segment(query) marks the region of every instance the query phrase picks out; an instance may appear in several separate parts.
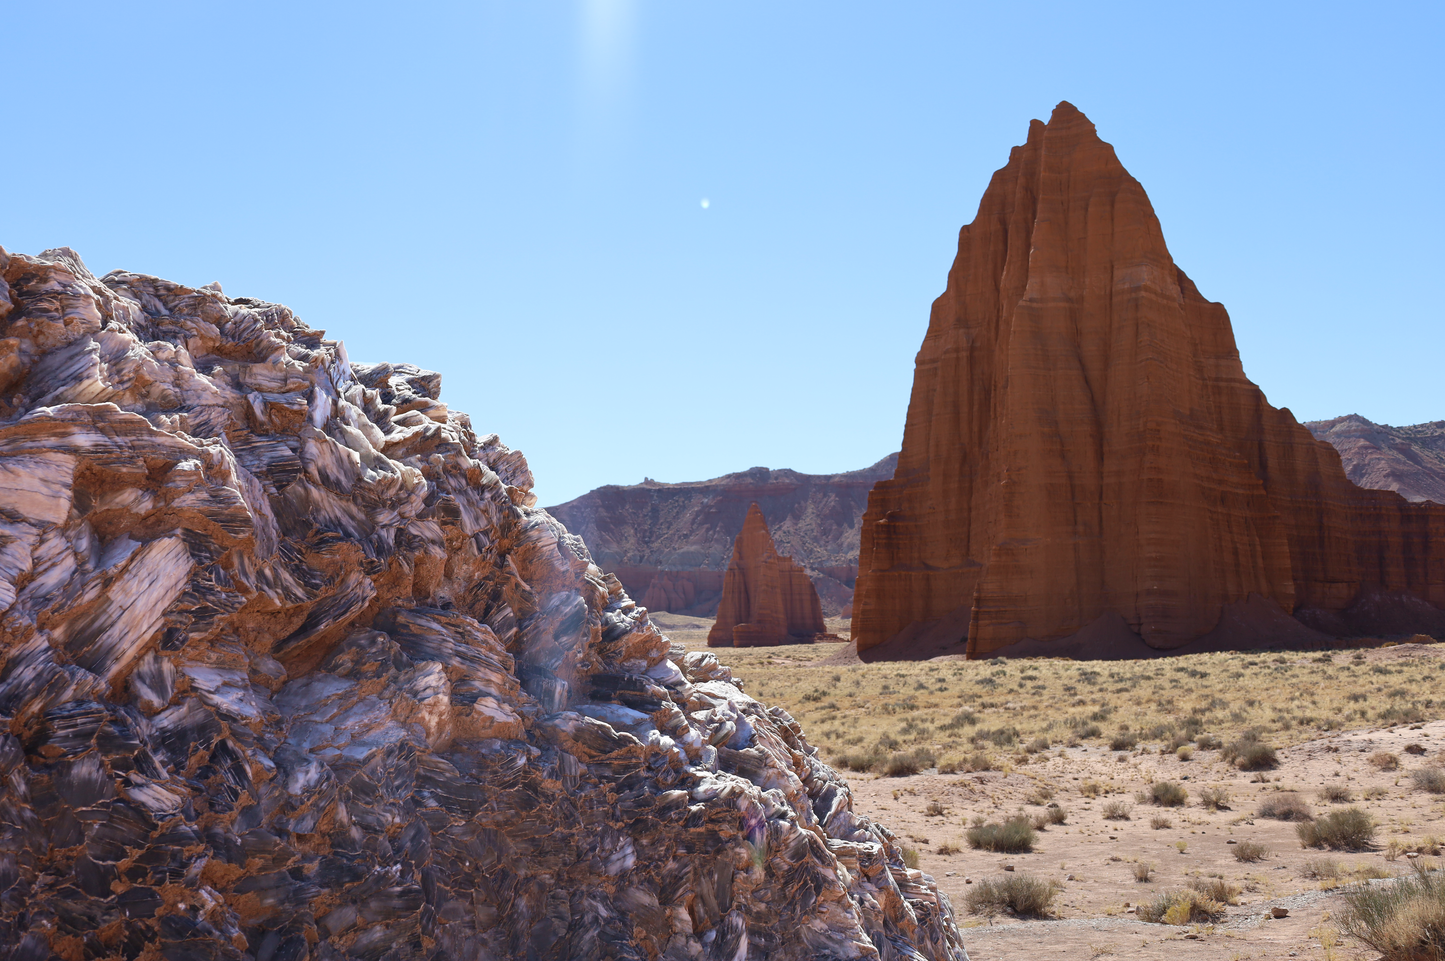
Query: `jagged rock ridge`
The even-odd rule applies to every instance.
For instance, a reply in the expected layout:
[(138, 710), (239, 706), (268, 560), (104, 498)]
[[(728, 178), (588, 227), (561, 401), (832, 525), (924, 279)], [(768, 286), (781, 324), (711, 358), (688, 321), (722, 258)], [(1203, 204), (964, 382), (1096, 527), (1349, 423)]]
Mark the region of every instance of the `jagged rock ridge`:
[(0, 254), (0, 610), (0, 944), (8, 958), (328, 959), (965, 957), (948, 903), (928, 877), (906, 867), (891, 834), (852, 811), (849, 787), (820, 761), (790, 716), (750, 699), (712, 655), (673, 648), (572, 534), (534, 504), (526, 460), (438, 401), (439, 377), (406, 365), (360, 365), (281, 306), (117, 271), (98, 281), (69, 249), (30, 256)]
[(1273, 408), (1243, 373), (1226, 310), (1204, 298), (1171, 258), (1146, 194), (1079, 110), (1061, 102), (1047, 125), (1037, 121), (986, 190), (976, 219), (961, 231), (958, 252), (921, 347), (897, 471), (873, 489), (863, 524), (852, 630), (860, 651), (898, 638), (913, 643), (965, 636), (974, 657), (1011, 647), (1067, 641), (1086, 629), (1130, 637), (1155, 649), (1175, 649), (1203, 638), (1212, 644), (1277, 643), (1293, 632), (1324, 640), (1288, 618), (1291, 612), (1322, 632), (1445, 630), (1445, 509), (1408, 503), (1393, 493), (1361, 490), (1347, 481), (1334, 448), (1314, 440), (1287, 410)]
[(745, 647), (776, 645), (811, 640), (824, 633), (825, 627), (818, 596), (806, 572), (789, 557), (778, 553), (761, 510), (755, 503), (749, 509), (743, 528), (736, 539), (733, 554), (727, 570), (717, 618), (708, 635), (708, 646)]
[(1430, 501), (1445, 505), (1445, 420), (1400, 427), (1377, 424), (1355, 414), (1329, 420), (1306, 422), (1306, 426), (1317, 439), (1328, 442), (1338, 450), (1347, 476), (1360, 487), (1394, 491), (1412, 502)]
[(896, 463), (896, 453), (865, 469), (832, 475), (813, 475), (759, 467), (700, 482), (605, 486), (548, 510), (587, 542), (597, 563), (618, 576), (630, 594), (648, 609), (710, 618), (716, 615), (733, 546), (752, 503), (759, 504), (779, 551), (793, 558), (809, 572), (826, 616), (850, 615), (858, 562), (859, 526), (870, 488), (878, 480), (891, 476)]

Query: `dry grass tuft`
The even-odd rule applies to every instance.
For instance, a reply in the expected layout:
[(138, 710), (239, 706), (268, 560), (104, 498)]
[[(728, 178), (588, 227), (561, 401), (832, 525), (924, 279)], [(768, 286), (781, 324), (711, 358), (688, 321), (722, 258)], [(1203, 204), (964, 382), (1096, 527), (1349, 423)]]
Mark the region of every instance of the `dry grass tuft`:
[(1326, 803), (1347, 803), (1354, 800), (1354, 794), (1347, 786), (1335, 784), (1326, 786), (1319, 791), (1317, 796), (1320, 801)]
[(1383, 771), (1397, 770), (1401, 764), (1398, 756), (1390, 752), (1382, 751), (1377, 751), (1368, 758), (1369, 763), (1376, 768)]
[(1152, 783), (1148, 793), (1149, 798), (1155, 805), (1167, 807), (1179, 807), (1185, 804), (1188, 794), (1187, 790), (1178, 782), (1165, 781)]
[(1381, 955), (1385, 961), (1436, 961), (1445, 957), (1445, 875), (1417, 866), (1413, 875), (1388, 885), (1362, 886), (1345, 895), (1346, 907), (1337, 915), (1336, 922), (1346, 936), (1362, 943)]
[(1194, 879), (1189, 884), (1190, 889), (1203, 895), (1210, 900), (1227, 905), (1235, 904), (1241, 890), (1239, 886), (1232, 884), (1221, 878)]
[(1024, 853), (1032, 851), (1036, 838), (1036, 830), (1028, 817), (1016, 816), (1006, 820), (1002, 824), (994, 823), (975, 824), (966, 830), (966, 837), (970, 847), (1001, 853)]
[(1266, 799), (1257, 809), (1256, 816), (1276, 820), (1301, 822), (1313, 820), (1313, 813), (1303, 799), (1296, 792), (1280, 792)]
[(1137, 919), (1147, 922), (1181, 926), (1193, 923), (1198, 924), (1211, 923), (1224, 915), (1224, 904), (1198, 891), (1191, 889), (1165, 891), (1148, 904), (1141, 904), (1137, 909)]
[(1240, 862), (1247, 863), (1253, 863), (1263, 860), (1269, 852), (1267, 846), (1251, 840), (1243, 840), (1232, 846), (1235, 859)]
[(1131, 820), (1131, 808), (1127, 803), (1121, 800), (1112, 800), (1105, 803), (1101, 809), (1102, 817), (1107, 820), (1117, 820), (1122, 821)]
[(982, 880), (969, 888), (964, 898), (965, 907), (970, 913), (991, 916), (1007, 912), (1024, 917), (1042, 917), (1048, 915), (1053, 901), (1062, 888), (1056, 881), (1040, 879), (1029, 875), (1014, 874), (998, 878)]
[(1445, 794), (1445, 768), (1434, 766), (1417, 769), (1411, 773), (1411, 782), (1414, 788), (1434, 794)]

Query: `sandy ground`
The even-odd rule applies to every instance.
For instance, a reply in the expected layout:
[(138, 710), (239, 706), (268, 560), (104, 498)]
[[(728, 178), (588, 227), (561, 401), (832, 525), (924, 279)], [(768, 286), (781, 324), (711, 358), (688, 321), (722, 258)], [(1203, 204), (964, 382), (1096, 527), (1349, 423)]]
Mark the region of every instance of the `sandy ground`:
[[(1327, 953), (1318, 936), (1339, 896), (1320, 889), (1331, 884), (1304, 877), (1304, 862), (1323, 856), (1334, 857), (1348, 868), (1372, 867), (1398, 874), (1407, 871), (1411, 858), (1386, 859), (1389, 839), (1414, 846), (1431, 834), (1445, 838), (1445, 798), (1412, 790), (1407, 771), (1425, 762), (1440, 762), (1445, 744), (1445, 720), (1395, 729), (1351, 732), (1280, 750), (1280, 767), (1263, 775), (1244, 774), (1217, 760), (1217, 751), (1199, 752), (1192, 761), (1084, 747), (1051, 752), (1047, 760), (1016, 771), (892, 778), (852, 775), (856, 809), (882, 821), (919, 851), (921, 869), (935, 877), (958, 911), (972, 961), (1081, 957), (1270, 959), (1277, 958), (1375, 958), (1346, 944)], [(1338, 806), (1316, 799), (1319, 788), (1343, 784), (1381, 824), (1374, 851), (1353, 854), (1301, 849), (1293, 824), (1253, 816), (1260, 802), (1277, 790), (1298, 790), (1318, 815)], [(965, 894), (970, 881), (1002, 875), (1005, 867), (1063, 883), (1052, 920), (981, 919), (965, 913)], [(1224, 921), (1212, 926), (1173, 927), (1134, 920), (1130, 908), (1193, 879), (1221, 876), (1244, 889)], [(969, 849), (963, 835), (973, 815), (999, 820), (1021, 809), (1036, 814), (1041, 785), (1068, 811), (1068, 822), (1043, 830), (1032, 854), (1002, 855)], [(1156, 780), (1176, 780), (1191, 791), (1185, 807), (1160, 808), (1132, 797)], [(1229, 810), (1210, 811), (1198, 806), (1199, 787), (1223, 786), (1230, 794)], [(1250, 865), (1236, 860), (1231, 842), (1248, 839), (1269, 847), (1267, 859)], [(1377, 750), (1400, 756), (1402, 770), (1381, 772), (1366, 760)], [(1131, 821), (1104, 820), (1100, 809), (1112, 799), (1131, 805)], [(1079, 786), (1091, 779), (1110, 785), (1115, 792), (1092, 799), (1080, 795)], [(1137, 883), (1133, 868), (1140, 860), (1156, 865), (1153, 881)], [(930, 800), (945, 806), (942, 817), (924, 813)], [(1368, 788), (1385, 789), (1384, 797), (1361, 800)], [(1284, 920), (1268, 917), (1274, 906), (1289, 908)], [(1425, 757), (1404, 753), (1412, 743), (1427, 749)], [(959, 854), (936, 853), (945, 842), (959, 846)], [(1151, 828), (1155, 815), (1170, 819), (1169, 828)]]
[[(1378, 955), (1338, 939), (1329, 917), (1340, 908), (1343, 885), (1366, 876), (1407, 874), (1413, 859), (1401, 850), (1445, 837), (1445, 797), (1414, 790), (1408, 774), (1420, 766), (1445, 764), (1445, 720), (1375, 727), (1346, 717), (1341, 732), (1307, 731), (1303, 726), (1269, 736), (1279, 747), (1279, 767), (1259, 773), (1242, 772), (1221, 760), (1219, 750), (1196, 750), (1190, 761), (1160, 752), (1157, 741), (1128, 752), (1108, 751), (1104, 737), (1031, 755), (1013, 754), (1005, 771), (887, 777), (848, 771), (857, 810), (881, 821), (919, 854), (919, 868), (934, 877), (955, 907), (972, 961), (1023, 961), (1037, 958), (1230, 959), (1314, 958), (1323, 961), (1373, 961)], [(749, 690), (796, 713), (815, 742), (827, 733), (827, 720), (810, 713), (820, 709), (803, 694), (837, 666), (826, 663), (835, 646), (713, 651), (749, 679)], [(1297, 791), (1316, 815), (1353, 804), (1368, 810), (1380, 827), (1371, 850), (1353, 853), (1301, 848), (1294, 824), (1254, 816), (1262, 801), (1281, 791)], [(987, 918), (969, 914), (965, 898), (971, 882), (1004, 875), (1010, 866), (1017, 872), (1060, 882), (1050, 919)], [(1138, 921), (1132, 910), (1165, 892), (1219, 877), (1239, 887), (1238, 901), (1217, 924), (1179, 927)], [(964, 832), (977, 815), (996, 822), (1018, 812), (1040, 814), (1049, 799), (1067, 809), (1067, 821), (1042, 831), (1031, 854), (1004, 855), (969, 849)], [(1377, 708), (1404, 677), (1430, 677), (1419, 669), (1445, 656), (1445, 645), (1405, 644), (1362, 651), (1361, 664), (1408, 668), (1409, 673), (1352, 680)], [(1274, 677), (1280, 706), (1295, 709), (1321, 694), (1310, 685), (1346, 683), (1342, 678), (1297, 673)], [(693, 649), (704, 649), (709, 620), (661, 613), (653, 616), (670, 637)], [(1134, 797), (1160, 780), (1177, 781), (1190, 792), (1184, 807), (1163, 808)], [(1306, 861), (1333, 857), (1349, 874), (1333, 881), (1307, 877)], [(1269, 854), (1259, 862), (1241, 863), (1232, 853), (1244, 839), (1265, 845)], [(1228, 809), (1210, 810), (1200, 805), (1200, 790), (1221, 787), (1229, 794)], [(1009, 711), (1040, 709), (1009, 702), (988, 723), (1025, 723)], [(1317, 796), (1326, 785), (1346, 788), (1353, 800), (1332, 804)], [(1105, 820), (1103, 806), (1121, 801), (1130, 807), (1130, 820)], [(1399, 769), (1381, 770), (1368, 761), (1378, 751), (1398, 755)], [(1142, 688), (1129, 698), (1182, 696), (1178, 687)], [(1137, 862), (1155, 867), (1147, 884), (1134, 880)], [(847, 636), (848, 621), (829, 621), (828, 629)], [(854, 670), (896, 672), (886, 661)], [(1095, 781), (1105, 792), (1089, 798), (1082, 790)], [(944, 814), (928, 814), (930, 801), (942, 806)], [(1281, 920), (1270, 916), (1276, 906), (1289, 911)], [(1167, 828), (1150, 825), (1156, 816), (1169, 820)], [(1059, 715), (1079, 708), (1059, 703)], [(1246, 694), (1226, 691), (1231, 701)]]

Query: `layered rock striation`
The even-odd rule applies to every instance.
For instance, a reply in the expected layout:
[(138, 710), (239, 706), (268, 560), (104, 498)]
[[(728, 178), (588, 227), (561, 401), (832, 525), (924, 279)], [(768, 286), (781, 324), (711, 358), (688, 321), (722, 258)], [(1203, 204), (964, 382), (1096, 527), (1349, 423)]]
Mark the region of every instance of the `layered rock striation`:
[(1346, 475), (1358, 486), (1374, 489), (1394, 491), (1412, 502), (1430, 501), (1445, 505), (1445, 420), (1401, 427), (1377, 424), (1354, 414), (1329, 420), (1304, 423), (1316, 439), (1330, 443), (1339, 452)]
[(1063, 102), (993, 176), (973, 223), (963, 228), (946, 290), (935, 303), (920, 352), (897, 471), (873, 489), (863, 521), (853, 632), (860, 649), (944, 632), (978, 657), (1021, 644), (1066, 641), (1086, 629), (1138, 638), (1153, 649), (1175, 649), (1211, 634), (1210, 643), (1270, 643), (1295, 615), (1322, 630), (1376, 630), (1382, 624), (1369, 610), (1412, 608), (1420, 624), (1436, 624), (1445, 595), (1445, 508), (1411, 504), (1392, 492), (1362, 490), (1347, 480), (1334, 448), (1315, 439), (1287, 410), (1274, 408), (1244, 375), (1225, 308), (1206, 300), (1172, 260), (1146, 194), (1079, 110)]
[(872, 484), (893, 474), (897, 455), (892, 455), (865, 469), (833, 475), (815, 475), (759, 467), (701, 482), (661, 483), (649, 480), (639, 485), (602, 487), (548, 511), (586, 540), (598, 565), (618, 575), (628, 592), (649, 610), (708, 617), (716, 615), (734, 543), (754, 502), (761, 508), (779, 550), (792, 557), (809, 572), (826, 616), (849, 615), (857, 571), (860, 522)]
[(726, 572), (718, 614), (707, 640), (710, 647), (748, 647), (787, 644), (812, 639), (826, 630), (817, 593), (806, 572), (791, 557), (778, 554), (761, 509), (754, 503), (749, 509), (742, 530), (736, 538), (732, 557)]
[(0, 944), (7, 958), (403, 959), (494, 958), (965, 958), (948, 902), (882, 827), (853, 812), (848, 786), (822, 762), (788, 714), (753, 701), (712, 655), (673, 648), (577, 538), (535, 504), (525, 458), (439, 401), (439, 376), (407, 365), (350, 364), (343, 348), (277, 305), (118, 271), (97, 280), (70, 250), (0, 258), (0, 716)]

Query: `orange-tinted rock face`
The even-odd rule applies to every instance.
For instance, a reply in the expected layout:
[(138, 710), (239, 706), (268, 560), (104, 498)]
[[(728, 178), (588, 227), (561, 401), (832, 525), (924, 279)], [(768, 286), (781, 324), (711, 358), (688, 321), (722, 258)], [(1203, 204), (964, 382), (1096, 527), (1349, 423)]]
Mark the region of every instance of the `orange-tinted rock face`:
[(1276, 410), (1244, 375), (1225, 308), (1205, 300), (1172, 261), (1147, 196), (1080, 112), (1064, 102), (993, 177), (974, 222), (961, 231), (959, 251), (919, 353), (902, 450), (894, 477), (875, 485), (863, 523), (853, 634), (861, 651), (933, 622), (954, 631), (966, 622), (969, 654), (980, 656), (1024, 640), (1053, 641), (1115, 614), (1153, 648), (1173, 649), (1214, 631), (1226, 606), (1257, 597), (1303, 617), (1344, 611), (1367, 592), (1406, 593), (1438, 605), (1445, 601), (1445, 509), (1408, 503), (1394, 493), (1360, 490), (1346, 479), (1334, 448), (1314, 440), (1287, 410)]
[(791, 470), (757, 467), (704, 481), (604, 486), (547, 511), (586, 541), (598, 566), (617, 575), (630, 595), (650, 610), (712, 618), (717, 614), (724, 574), (750, 505), (756, 503), (765, 515), (776, 546), (808, 570), (826, 615), (849, 614), (856, 577), (860, 521), (873, 484), (892, 475), (897, 455), (891, 455), (866, 468), (839, 474), (811, 475)]
[(717, 619), (708, 635), (708, 645), (745, 647), (792, 643), (824, 632), (825, 628), (818, 596), (806, 572), (789, 557), (777, 553), (761, 509), (753, 503), (736, 540), (732, 558), (726, 573)]

